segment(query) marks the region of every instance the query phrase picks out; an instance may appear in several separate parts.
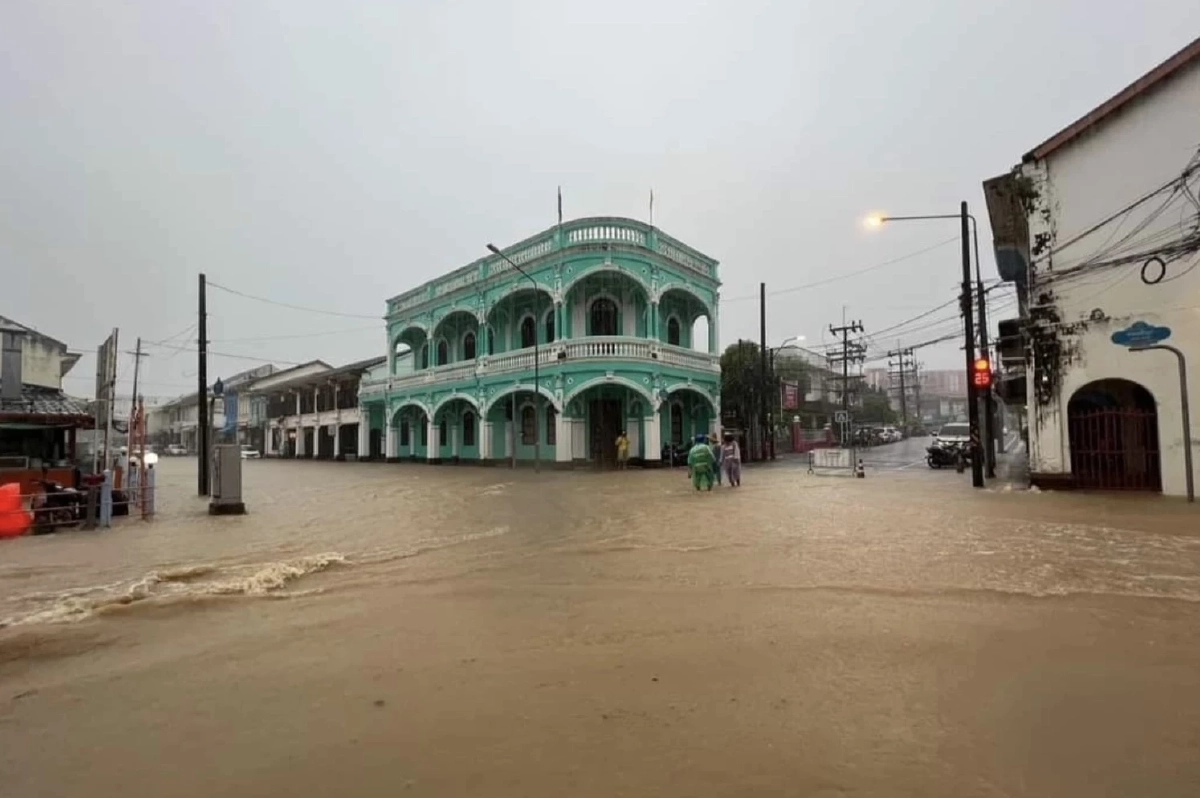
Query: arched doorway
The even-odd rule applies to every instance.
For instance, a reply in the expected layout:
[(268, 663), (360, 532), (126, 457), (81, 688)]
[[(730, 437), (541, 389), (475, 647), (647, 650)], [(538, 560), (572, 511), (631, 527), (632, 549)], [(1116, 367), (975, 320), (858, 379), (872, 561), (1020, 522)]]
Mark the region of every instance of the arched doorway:
[(1075, 392), (1068, 403), (1068, 434), (1072, 473), (1075, 486), (1083, 489), (1161, 491), (1161, 466), (1158, 436), (1156, 402), (1151, 393), (1141, 385), (1124, 379), (1107, 379), (1089, 383)]

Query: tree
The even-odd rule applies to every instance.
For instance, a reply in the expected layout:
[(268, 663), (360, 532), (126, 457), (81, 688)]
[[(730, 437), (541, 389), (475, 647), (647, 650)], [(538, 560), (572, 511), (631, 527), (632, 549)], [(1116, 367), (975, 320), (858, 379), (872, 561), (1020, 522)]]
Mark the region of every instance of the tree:
[(890, 399), (886, 391), (876, 389), (866, 386), (861, 394), (862, 405), (856, 421), (864, 423), (874, 423), (888, 425), (896, 423), (897, 419), (896, 414), (891, 407)]
[(723, 413), (737, 418), (741, 425), (746, 426), (751, 419), (757, 418), (762, 388), (760, 348), (752, 341), (740, 340), (727, 347), (720, 360), (721, 370), (721, 398)]

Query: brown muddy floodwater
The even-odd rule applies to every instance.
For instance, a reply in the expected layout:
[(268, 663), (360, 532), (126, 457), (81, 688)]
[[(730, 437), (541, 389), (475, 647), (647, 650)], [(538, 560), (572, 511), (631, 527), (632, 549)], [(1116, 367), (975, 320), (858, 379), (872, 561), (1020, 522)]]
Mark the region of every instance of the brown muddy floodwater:
[(1172, 501), (973, 491), (961, 475), (910, 471), (858, 480), (812, 477), (788, 465), (748, 470), (743, 489), (696, 496), (681, 472), (549, 473), (468, 468), (281, 462), (246, 463), (247, 518), (209, 518), (195, 496), (192, 461), (163, 461), (159, 519), (98, 533), (76, 532), (0, 543), (0, 796), (37, 796), (761, 796), (1200, 796), (1200, 513)]

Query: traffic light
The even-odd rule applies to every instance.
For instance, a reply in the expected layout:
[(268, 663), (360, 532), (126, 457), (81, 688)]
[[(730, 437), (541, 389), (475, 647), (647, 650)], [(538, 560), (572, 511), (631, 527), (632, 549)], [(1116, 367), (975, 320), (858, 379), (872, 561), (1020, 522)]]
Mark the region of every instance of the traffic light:
[(972, 379), (974, 387), (978, 389), (988, 389), (992, 383), (992, 370), (990, 360), (984, 356), (974, 361)]

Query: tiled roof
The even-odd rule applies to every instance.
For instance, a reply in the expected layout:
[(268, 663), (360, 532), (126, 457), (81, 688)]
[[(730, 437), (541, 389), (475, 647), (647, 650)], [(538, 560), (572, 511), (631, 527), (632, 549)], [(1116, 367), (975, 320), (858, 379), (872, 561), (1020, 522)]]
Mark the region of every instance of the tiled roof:
[(48, 422), (72, 422), (91, 421), (94, 417), (87, 401), (68, 396), (59, 390), (32, 385), (23, 384), (21, 398), (16, 400), (0, 399), (0, 419), (44, 420)]
[(386, 356), (376, 356), (325, 371), (298, 377), (270, 385), (264, 391), (265, 393), (282, 392), (308, 385), (319, 385), (341, 377), (357, 376), (386, 361)]

